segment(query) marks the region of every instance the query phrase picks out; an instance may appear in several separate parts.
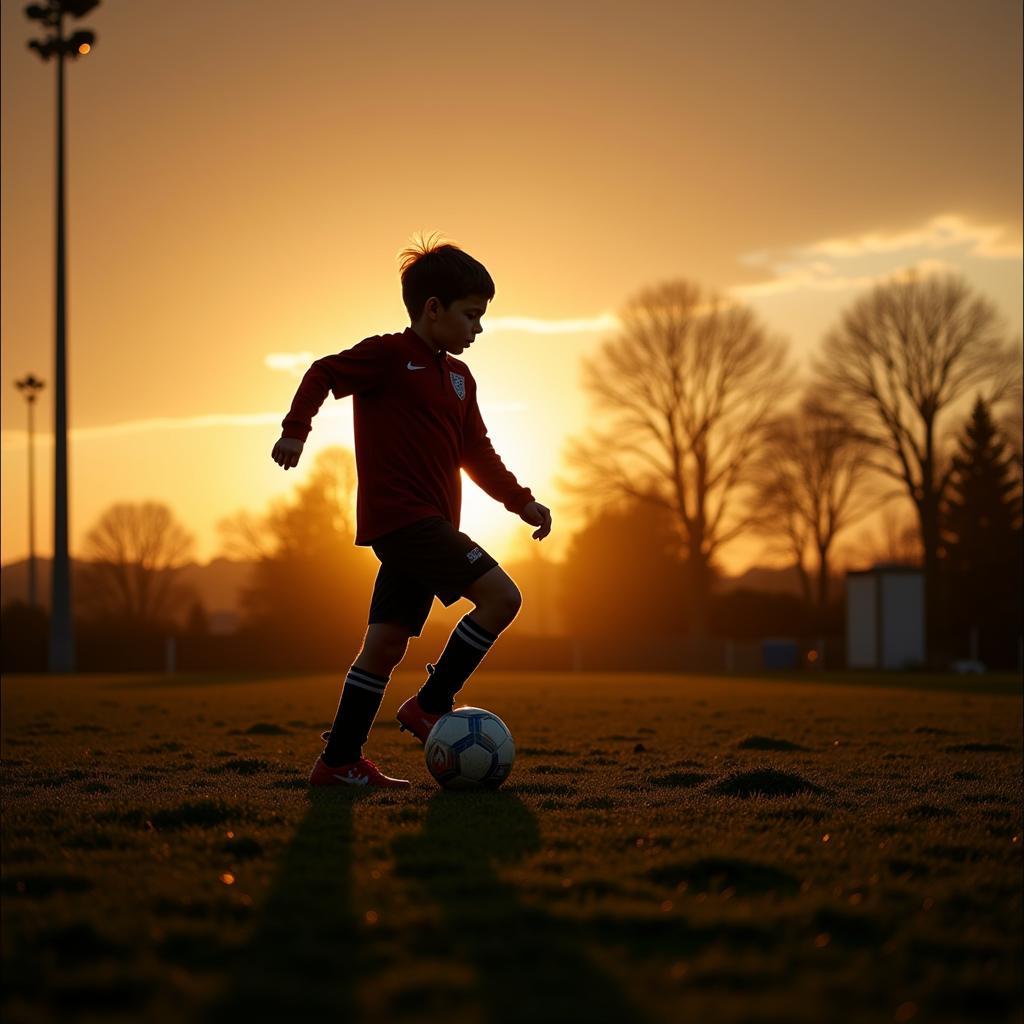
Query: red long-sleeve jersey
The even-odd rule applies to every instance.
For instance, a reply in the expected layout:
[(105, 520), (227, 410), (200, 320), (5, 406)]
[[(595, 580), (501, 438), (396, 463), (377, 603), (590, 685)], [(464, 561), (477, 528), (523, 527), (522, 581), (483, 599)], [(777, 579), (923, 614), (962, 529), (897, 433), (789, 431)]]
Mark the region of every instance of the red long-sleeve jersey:
[(301, 381), (282, 425), (284, 436), (306, 441), (313, 419), (329, 392), (337, 399), (353, 396), (355, 451), (358, 475), (356, 545), (369, 545), (378, 537), (423, 518), (439, 515), (459, 528), (461, 509), (461, 467), (476, 484), (516, 515), (534, 498), (530, 490), (520, 485), (494, 450), (478, 407), (476, 384), (466, 364), (444, 352), (436, 352), (410, 327), (403, 332), (367, 338), (349, 349), (314, 361)]

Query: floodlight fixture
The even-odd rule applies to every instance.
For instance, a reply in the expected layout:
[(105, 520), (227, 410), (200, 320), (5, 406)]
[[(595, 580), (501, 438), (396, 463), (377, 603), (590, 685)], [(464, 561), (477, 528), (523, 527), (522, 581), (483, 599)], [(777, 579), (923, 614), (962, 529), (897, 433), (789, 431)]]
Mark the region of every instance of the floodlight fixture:
[(37, 4), (30, 4), (25, 9), (26, 16), (33, 20), (37, 20), (54, 29), (54, 33), (44, 40), (32, 40), (27, 44), (44, 62), (54, 56), (76, 59), (89, 53), (95, 44), (97, 36), (91, 30), (80, 29), (72, 33), (68, 38), (64, 38), (62, 30), (62, 18), (66, 15), (77, 18), (83, 16), (98, 6), (99, 0), (50, 0), (48, 7)]
[(96, 38), (95, 33), (89, 30), (81, 30), (75, 32), (66, 42), (66, 51), (67, 55), (74, 59), (81, 55), (89, 53)]

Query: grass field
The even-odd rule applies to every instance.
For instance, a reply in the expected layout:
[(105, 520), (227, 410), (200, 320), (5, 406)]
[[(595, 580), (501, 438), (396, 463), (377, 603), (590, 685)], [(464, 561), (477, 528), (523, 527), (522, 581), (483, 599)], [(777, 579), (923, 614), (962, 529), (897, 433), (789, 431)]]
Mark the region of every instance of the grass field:
[(923, 677), (809, 681), (661, 676), (478, 673), (460, 697), (501, 714), (516, 736), (519, 756), (507, 785), (495, 794), (443, 794), (424, 771), (420, 746), (399, 731), (392, 715), (420, 677), (399, 671), (392, 682), (367, 753), (387, 770), (415, 780), (409, 792), (308, 791), (305, 781), (336, 703), (339, 676), (9, 678), (2, 684), (4, 1021), (52, 1020), (249, 1021), (641, 1022), (1016, 1021), (1021, 1017), (1021, 693), (1016, 680), (936, 680)]

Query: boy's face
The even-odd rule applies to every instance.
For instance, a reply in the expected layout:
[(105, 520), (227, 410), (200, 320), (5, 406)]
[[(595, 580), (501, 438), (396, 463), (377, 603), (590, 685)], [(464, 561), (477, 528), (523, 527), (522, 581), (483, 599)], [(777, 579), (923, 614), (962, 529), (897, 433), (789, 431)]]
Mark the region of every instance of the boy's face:
[(488, 301), (484, 296), (472, 295), (467, 297), (453, 301), (447, 310), (434, 297), (428, 301), (427, 313), (432, 322), (432, 334), (435, 341), (442, 349), (455, 355), (459, 355), (472, 344), (478, 334), (482, 332), (481, 318), (486, 312)]

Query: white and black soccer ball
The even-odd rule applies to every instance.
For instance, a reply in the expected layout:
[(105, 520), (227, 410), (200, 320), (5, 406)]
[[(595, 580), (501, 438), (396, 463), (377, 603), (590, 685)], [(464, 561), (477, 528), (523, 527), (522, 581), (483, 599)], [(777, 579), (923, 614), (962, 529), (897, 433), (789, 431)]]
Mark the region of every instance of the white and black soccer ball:
[(455, 790), (496, 789), (508, 776), (515, 758), (515, 748), (512, 735), (501, 719), (489, 711), (474, 707), (461, 707), (441, 717), (431, 730), (425, 744), (425, 759), (428, 770), (443, 787)]

